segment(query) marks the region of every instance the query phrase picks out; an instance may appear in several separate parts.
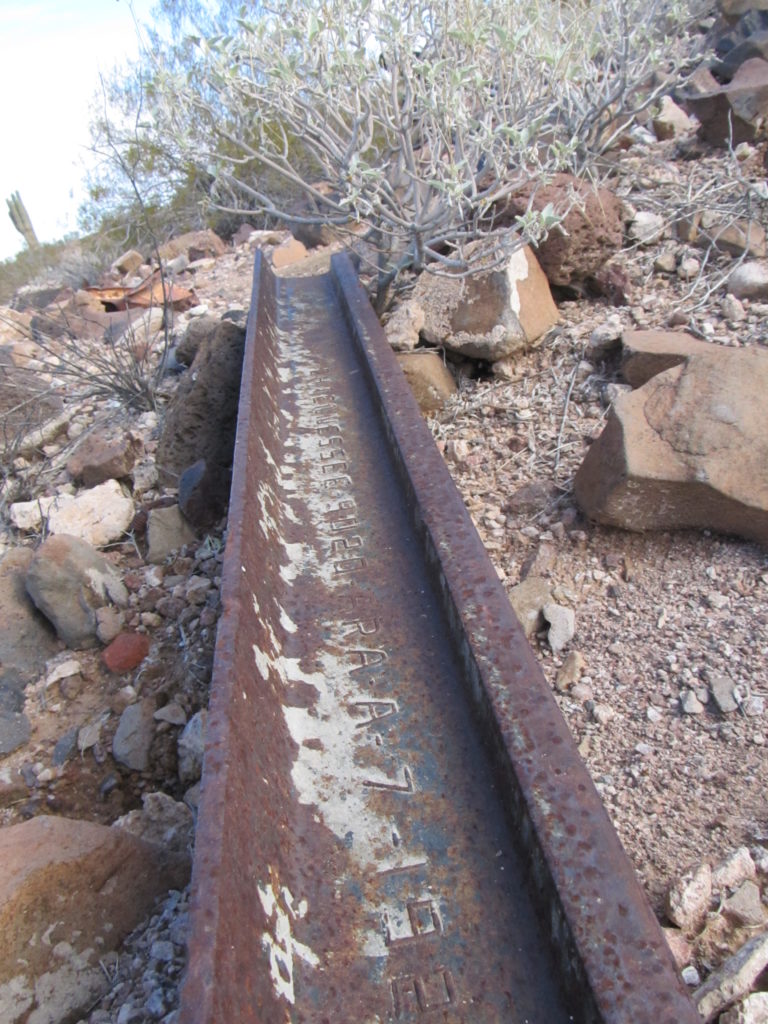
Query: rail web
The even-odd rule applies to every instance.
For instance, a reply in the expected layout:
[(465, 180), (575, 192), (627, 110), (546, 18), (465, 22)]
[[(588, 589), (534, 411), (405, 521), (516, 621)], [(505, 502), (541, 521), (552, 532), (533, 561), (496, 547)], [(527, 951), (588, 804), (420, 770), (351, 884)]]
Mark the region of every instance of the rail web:
[(224, 611), (218, 634), (194, 873), (189, 966), (182, 996), (180, 1024), (525, 1024), (580, 1022), (686, 1024), (698, 1021), (662, 937), (538, 666), (346, 257), (340, 256), (326, 276), (278, 279), (257, 259), (243, 373), (223, 586)]

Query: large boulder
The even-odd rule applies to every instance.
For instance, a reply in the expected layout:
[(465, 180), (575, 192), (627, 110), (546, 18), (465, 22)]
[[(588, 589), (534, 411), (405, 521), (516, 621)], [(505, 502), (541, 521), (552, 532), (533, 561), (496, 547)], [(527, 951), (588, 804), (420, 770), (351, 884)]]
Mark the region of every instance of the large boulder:
[(31, 560), (26, 580), (27, 592), (36, 606), (53, 625), (60, 639), (70, 648), (83, 649), (97, 645), (97, 609), (112, 603), (122, 606), (127, 604), (128, 594), (115, 567), (102, 555), (80, 538), (61, 534), (49, 537), (37, 550)]
[(49, 285), (42, 286), (28, 285), (15, 290), (13, 301), (13, 308), (20, 312), (33, 309), (41, 309), (56, 301), (60, 296), (68, 294), (68, 290), (62, 285)]
[(77, 295), (65, 305), (59, 304), (47, 307), (32, 317), (32, 329), (49, 338), (71, 339), (80, 342), (87, 340), (102, 340), (112, 343), (123, 337), (131, 330), (132, 326), (142, 319), (145, 311), (137, 309), (106, 312), (103, 303), (96, 301), (91, 307), (78, 303)]
[(684, 110), (675, 103), (671, 96), (662, 96), (659, 102), (659, 110), (654, 116), (652, 122), (653, 129), (657, 139), (666, 140), (682, 136), (692, 129), (693, 123)]
[(190, 808), (184, 803), (176, 800), (162, 792), (153, 792), (142, 795), (142, 808), (131, 811), (117, 820), (113, 827), (121, 828), (150, 843), (176, 853), (185, 854), (191, 849), (194, 839), (194, 817)]
[(113, 264), (114, 269), (120, 274), (126, 275), (135, 273), (143, 263), (144, 259), (141, 253), (134, 249), (130, 249), (122, 254)]
[(304, 244), (299, 240), (290, 235), (273, 249), (271, 256), (272, 267), (276, 270), (290, 266), (305, 259), (307, 255), (307, 250)]
[(31, 335), (31, 314), (27, 312), (20, 312), (10, 307), (0, 305), (0, 346), (4, 347), (28, 341)]
[(768, 408), (764, 400), (768, 387), (768, 354), (761, 351), (717, 349), (714, 345), (711, 352), (696, 355), (650, 379), (642, 388), (617, 398), (601, 436), (593, 443), (575, 478), (575, 497), (586, 513), (599, 522), (632, 530), (667, 529), (686, 527), (710, 528), (768, 543)]
[(750, 59), (757, 58), (764, 60), (768, 59), (768, 31), (764, 30), (754, 33), (735, 43), (732, 48), (728, 50), (722, 60), (718, 61), (717, 70), (721, 77), (731, 79), (736, 73), (741, 65)]
[(648, 330), (646, 331), (624, 331), (621, 338), (622, 346), (621, 372), (625, 381), (634, 388), (640, 387), (657, 374), (682, 363), (691, 355), (709, 354), (713, 351), (718, 351), (711, 342), (702, 341), (685, 332)]
[(555, 213), (563, 215), (563, 219), (535, 249), (538, 260), (550, 284), (561, 286), (579, 285), (589, 280), (623, 245), (623, 214), (621, 200), (608, 189), (598, 188), (567, 173), (559, 173), (544, 185), (533, 184), (517, 193), (510, 199), (504, 217), (519, 217), (529, 208), (539, 211), (550, 205)]
[(202, 341), (189, 372), (181, 381), (176, 394), (169, 405), (157, 451), (156, 460), (162, 485), (177, 486), (182, 471), (203, 458), (212, 474), (219, 471), (222, 484), (222, 503), (226, 505), (233, 452), (245, 336), (244, 329), (231, 321), (223, 320), (212, 335)]
[(27, 683), (32, 681), (42, 673), (46, 663), (60, 648), (50, 624), (36, 608), (26, 592), (25, 583), (34, 554), (31, 549), (20, 547), (8, 551), (0, 560), (0, 620), (4, 624), (0, 634), (0, 688), (7, 672), (12, 672)]
[(0, 830), (0, 1019), (6, 1024), (49, 1024), (80, 1019), (110, 984), (99, 962), (150, 913), (156, 898), (171, 888), (183, 888), (189, 876), (189, 857), (145, 841), (121, 829), (57, 817), (43, 816)]
[(424, 310), (425, 319), (422, 335), (430, 342), (469, 357), (496, 362), (526, 348), (541, 338), (543, 334), (558, 322), (559, 314), (550, 292), (548, 282), (530, 248), (526, 246), (515, 251), (501, 267), (480, 271), (468, 276), (451, 275), (441, 276), (422, 274), (414, 288), (413, 301)]
[(221, 466), (209, 468), (205, 460), (201, 459), (183, 471), (179, 479), (178, 488), (178, 506), (184, 518), (197, 529), (209, 529), (221, 516), (225, 509), (229, 480), (229, 475)]
[(729, 18), (724, 25), (722, 21), (716, 22), (712, 30), (715, 60), (713, 64), (713, 69), (721, 81), (730, 81), (737, 70), (746, 60), (756, 57), (764, 59), (768, 56), (768, 39), (765, 34), (768, 27), (768, 8), (760, 10), (755, 0), (751, 0), (749, 9), (743, 12), (735, 23)]
[(404, 352), (410, 352), (417, 348), (420, 341), (420, 332), (425, 324), (425, 316), (424, 311), (418, 303), (413, 301), (407, 301), (396, 308), (384, 325), (385, 334), (390, 345), (395, 351)]
[(768, 111), (768, 62), (756, 57), (746, 61), (738, 68), (731, 82), (719, 86), (713, 78), (711, 88), (698, 94), (690, 93), (684, 97), (685, 106), (700, 120), (699, 136), (714, 145), (725, 145), (732, 141), (733, 145), (746, 141), (751, 142), (764, 132)]

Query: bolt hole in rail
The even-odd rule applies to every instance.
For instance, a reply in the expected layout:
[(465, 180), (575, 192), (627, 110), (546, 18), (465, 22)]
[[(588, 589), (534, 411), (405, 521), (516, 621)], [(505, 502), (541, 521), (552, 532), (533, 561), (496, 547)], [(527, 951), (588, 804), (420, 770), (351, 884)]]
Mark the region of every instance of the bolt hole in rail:
[(223, 584), (196, 850), (188, 969), (182, 992), (180, 1024), (434, 1024), (564, 1024), (568, 1022), (694, 1024), (699, 1018), (675, 970), (666, 944), (539, 668), (346, 255), (333, 257), (330, 273), (312, 278), (278, 278), (257, 256), (243, 372)]

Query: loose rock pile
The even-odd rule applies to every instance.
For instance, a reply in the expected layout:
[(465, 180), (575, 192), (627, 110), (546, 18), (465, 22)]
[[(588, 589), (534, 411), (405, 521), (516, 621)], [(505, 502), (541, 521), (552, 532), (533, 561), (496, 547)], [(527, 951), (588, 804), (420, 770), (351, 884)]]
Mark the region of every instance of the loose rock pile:
[[(59, 291), (39, 313), (3, 314), (6, 365), (24, 369), (32, 396), (41, 382), (59, 401), (32, 420), (5, 419), (2, 506), (4, 525), (0, 534), (0, 606), (5, 612), (0, 668), (0, 808), (5, 913), (19, 919), (18, 905), (38, 907), (39, 915), (24, 911), (24, 929), (3, 927), (0, 1015), (5, 1022), (73, 1019), (107, 993), (114, 1020), (159, 1019), (174, 1008), (183, 947), (178, 897), (169, 903), (165, 917), (177, 940), (159, 939), (148, 948), (159, 980), (152, 986), (143, 965), (137, 999), (125, 1002), (136, 979), (117, 982), (119, 958), (111, 953), (170, 887), (181, 891), (188, 881), (205, 732), (207, 693), (219, 599), (225, 504), (244, 329), (231, 320), (199, 311), (175, 317), (169, 337), (185, 337), (192, 369), (183, 388), (177, 388), (178, 377), (158, 375), (153, 402), (171, 410), (161, 421), (154, 411), (130, 414), (114, 397), (91, 393), (91, 375), (101, 373), (99, 357), (124, 345), (136, 346), (136, 333), (110, 340), (117, 314), (91, 315), (87, 332), (76, 340), (79, 376), (75, 387), (68, 386), (66, 338), (43, 337), (31, 321), (53, 325), (63, 315), (71, 332), (74, 298)], [(211, 272), (226, 247), (207, 232), (184, 240), (166, 255), (166, 273), (195, 273), (193, 257)], [(160, 315), (141, 338), (151, 357), (134, 365), (148, 376), (162, 360), (173, 367)], [(141, 258), (129, 252), (119, 263), (124, 273), (116, 289), (140, 297)], [(205, 471), (183, 490), (183, 514), (176, 486), (188, 464), (205, 457)], [(46, 963), (29, 960), (26, 947), (39, 948)], [(171, 296), (191, 294), (193, 289), (174, 286)], [(104, 904), (94, 905), (91, 893), (104, 892)], [(193, 341), (205, 355), (194, 362)], [(159, 483), (160, 469), (172, 486)]]

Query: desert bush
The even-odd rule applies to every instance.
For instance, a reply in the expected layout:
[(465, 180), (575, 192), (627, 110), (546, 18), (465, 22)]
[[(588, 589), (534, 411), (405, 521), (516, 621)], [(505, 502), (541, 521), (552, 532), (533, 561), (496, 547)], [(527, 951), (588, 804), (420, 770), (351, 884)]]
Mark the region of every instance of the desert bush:
[[(694, 45), (697, 0), (598, 0), (592, 3), (553, 0), (397, 0), (278, 0), (270, 4), (247, 4), (236, 17), (229, 2), (219, 22), (190, 2), (176, 4), (175, 32), (186, 30), (183, 41), (165, 45), (159, 35), (143, 60), (141, 137), (143, 146), (164, 148), (178, 167), (195, 167), (211, 177), (211, 201), (221, 208), (365, 232), (377, 255), (380, 294), (403, 269), (464, 272), (509, 238), (496, 216), (501, 204), (518, 189), (563, 170), (595, 175), (596, 161), (637, 112), (653, 103), (686, 70)], [(551, 209), (529, 210), (518, 219), (519, 243), (539, 238), (557, 221)], [(305, 201), (298, 213), (293, 201), (298, 195)]]
[[(85, 339), (80, 336), (78, 324), (72, 320), (66, 308), (49, 307), (36, 318), (36, 327), (25, 331), (15, 323), (16, 331), (35, 343), (43, 380), (52, 379), (54, 391), (59, 389), (71, 402), (93, 397), (115, 400), (126, 407), (141, 411), (154, 410), (158, 407), (158, 389), (166, 375), (172, 328), (170, 309), (165, 309), (162, 328), (151, 333), (147, 327), (151, 309), (130, 325), (126, 323), (124, 331), (118, 336), (101, 339)], [(0, 324), (5, 319), (0, 310)]]

